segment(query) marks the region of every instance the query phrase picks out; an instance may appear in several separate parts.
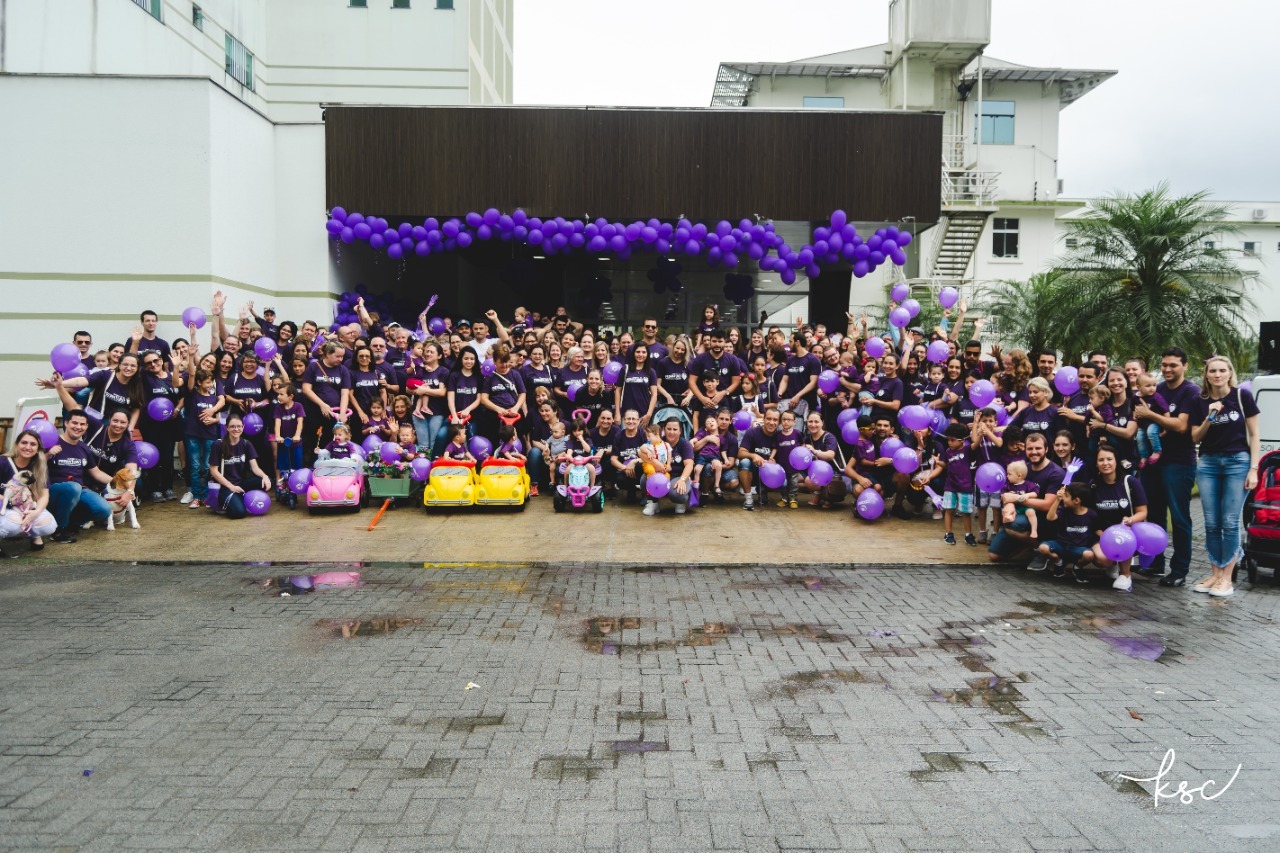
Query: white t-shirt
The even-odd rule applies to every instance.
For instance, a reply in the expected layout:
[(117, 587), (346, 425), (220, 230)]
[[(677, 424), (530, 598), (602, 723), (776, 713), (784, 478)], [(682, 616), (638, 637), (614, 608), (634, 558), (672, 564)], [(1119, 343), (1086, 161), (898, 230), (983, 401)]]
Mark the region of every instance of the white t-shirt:
[(470, 347), (476, 351), (478, 360), (482, 362), (489, 357), (491, 349), (498, 342), (493, 338), (487, 338), (483, 342), (472, 340), (465, 345)]

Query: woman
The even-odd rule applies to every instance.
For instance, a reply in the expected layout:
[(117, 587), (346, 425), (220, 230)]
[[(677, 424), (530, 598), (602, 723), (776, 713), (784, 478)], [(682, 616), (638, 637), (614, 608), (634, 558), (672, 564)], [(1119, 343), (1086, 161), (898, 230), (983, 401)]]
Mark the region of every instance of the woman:
[(257, 489), (268, 491), (271, 487), (271, 480), (259, 466), (256, 450), (243, 436), (244, 427), (241, 415), (233, 411), (226, 419), (226, 436), (220, 441), (214, 443), (210, 457), (210, 475), (220, 486), (217, 509), (230, 519), (242, 519), (248, 514), (244, 500), (245, 491)]
[[(1098, 449), (1096, 464), (1096, 473), (1091, 485), (1098, 529), (1103, 530), (1117, 524), (1130, 526), (1146, 520), (1148, 512), (1146, 494), (1138, 478), (1120, 471), (1118, 458), (1113, 448), (1105, 445)], [(1132, 591), (1131, 569), (1132, 558), (1120, 561), (1118, 565), (1103, 554), (1100, 547), (1093, 547), (1093, 563), (1104, 569), (1115, 569), (1113, 588), (1123, 591)]]
[(641, 416), (641, 428), (647, 426), (655, 411), (658, 395), (658, 386), (657, 374), (648, 364), (648, 345), (642, 342), (633, 346), (614, 392), (615, 406), (615, 419), (621, 420), (623, 411), (634, 408)]
[[(84, 377), (75, 377), (62, 380), (62, 386), (73, 394), (79, 389), (87, 387), (93, 389), (85, 409), (90, 421), (90, 429), (101, 425), (116, 411), (125, 411), (129, 419), (129, 430), (135, 429), (143, 404), (143, 385), (139, 375), (140, 363), (138, 354), (126, 353), (121, 355), (114, 369), (96, 371)], [(35, 383), (41, 388), (56, 390), (55, 381), (40, 379)]]
[(687, 407), (692, 396), (688, 386), (688, 374), (690, 345), (687, 338), (679, 337), (673, 343), (667, 356), (658, 360), (656, 370), (659, 379), (658, 392), (666, 405), (683, 408)]
[(241, 357), (240, 370), (227, 384), (224, 390), (228, 411), (236, 411), (243, 417), (251, 413), (257, 414), (263, 420), (263, 427), (253, 435), (246, 435), (245, 439), (252, 444), (262, 465), (269, 475), (274, 475), (274, 467), (267, 439), (272, 425), (271, 409), (275, 401), (266, 380), (258, 374), (258, 357), (252, 349), (248, 349)]
[(634, 343), (634, 337), (630, 332), (624, 331), (617, 336), (618, 350), (611, 353), (612, 360), (625, 365), (627, 358)]
[(1048, 381), (1037, 375), (1029, 380), (1026, 387), (1028, 405), (1017, 412), (1009, 422), (1012, 425), (1020, 427), (1026, 436), (1036, 431), (1048, 438), (1053, 434), (1052, 430), (1057, 420), (1057, 407), (1051, 404), (1051, 391)]
[[(1212, 574), (1192, 588), (1221, 598), (1233, 594), (1233, 573), (1243, 553), (1240, 546), (1240, 529), (1243, 505), (1248, 492), (1257, 487), (1260, 455), (1259, 410), (1252, 392), (1239, 387), (1231, 360), (1221, 356), (1212, 356), (1206, 361), (1202, 393), (1190, 415), (1191, 437), (1199, 448), (1196, 477), (1204, 514), (1205, 538)], [(1161, 580), (1162, 585), (1181, 585), (1182, 579), (1169, 577)]]
[(898, 413), (903, 404), (904, 388), (902, 380), (897, 376), (898, 368), (897, 355), (891, 352), (885, 354), (877, 363), (877, 377), (880, 385), (870, 400), (873, 418), (877, 415), (887, 415), (894, 429), (898, 428)]
[(475, 435), (474, 423), (470, 420), (479, 405), (479, 397), (481, 374), (478, 368), (478, 357), (474, 349), (465, 346), (459, 356), (459, 369), (449, 376), (447, 387), (447, 401), (450, 424), (467, 424), (469, 438)]
[(547, 354), (548, 364), (558, 371), (567, 365), (563, 349), (558, 343), (553, 341), (550, 343), (543, 343), (544, 350)]
[(350, 373), (343, 364), (345, 349), (340, 343), (327, 342), (319, 349), (319, 359), (310, 362), (303, 376), (301, 401), (304, 407), (304, 449), (307, 466), (313, 465), (317, 448), (326, 446), (332, 439), (332, 429), (335, 422), (347, 423), (349, 417), (352, 382)]
[(544, 387), (553, 394), (558, 371), (546, 362), (545, 350), (541, 345), (535, 344), (528, 351), (529, 360), (527, 364), (523, 365), (520, 369), (527, 393), (531, 396), (535, 394), (537, 388)]
[(1068, 430), (1059, 430), (1053, 437), (1049, 456), (1051, 461), (1066, 471), (1074, 463), (1079, 461), (1076, 457), (1076, 446), (1073, 434)]
[(415, 442), (422, 452), (437, 456), (442, 452), (448, 439), (448, 431), (446, 427), (448, 383), (451, 373), (440, 361), (440, 349), (435, 340), (427, 340), (421, 347), (421, 364), (413, 366), (409, 393), (415, 401), (411, 421), (415, 436)]
[(590, 351), (592, 355), (588, 367), (603, 371), (611, 360), (611, 356), (608, 343), (600, 341), (595, 344), (594, 348)]
[(227, 393), (227, 387), (235, 373), (236, 358), (232, 353), (223, 351), (219, 356), (214, 376), (222, 393)]
[(587, 422), (589, 427), (593, 427), (597, 421), (601, 412), (606, 410), (612, 412), (614, 403), (614, 395), (606, 391), (600, 371), (593, 368), (589, 371), (586, 386), (579, 390), (572, 405), (572, 411), (585, 410), (587, 414)]
[(373, 351), (367, 347), (361, 346), (356, 348), (351, 369), (353, 421), (351, 427), (354, 436), (363, 436), (363, 426), (369, 422), (371, 405), (375, 399), (386, 405), (385, 376), (382, 372), (375, 369)]
[(749, 345), (747, 351), (744, 356), (744, 360), (749, 364), (753, 364), (757, 357), (767, 357), (763, 331), (758, 328), (751, 330), (749, 341)]
[(560, 342), (562, 349), (566, 351), (578, 345), (575, 335), (570, 331), (566, 331), (561, 338)]
[(1008, 365), (1006, 372), (1009, 376), (1010, 384), (1010, 390), (1013, 396), (1013, 407), (1008, 411), (1011, 416), (1015, 415), (1029, 404), (1026, 388), (1028, 382), (1033, 374), (1033, 367), (1025, 351), (1020, 349), (1014, 349), (1005, 354)]
[(555, 396), (561, 406), (571, 407), (572, 401), (569, 395), (570, 388), (585, 385), (588, 373), (584, 353), (579, 347), (574, 347), (568, 350), (566, 365), (558, 371), (557, 383), (554, 389)]
[(530, 496), (537, 496), (539, 485), (548, 485), (549, 465), (554, 463), (546, 458), (541, 447), (536, 446), (534, 442), (545, 443), (551, 435), (553, 426), (560, 422), (558, 410), (550, 401), (544, 401), (537, 409), (538, 417), (533, 420), (530, 432), (530, 440), (528, 452), (529, 474), (531, 481)]
[(737, 327), (731, 327), (727, 330), (726, 337), (726, 348), (729, 352), (741, 357), (743, 353), (741, 344), (742, 340), (741, 330)]
[(839, 446), (836, 436), (826, 430), (822, 414), (816, 411), (811, 411), (806, 418), (807, 434), (803, 443), (810, 448), (815, 460), (823, 460), (832, 466), (834, 475), (826, 485), (817, 485), (806, 472), (804, 479), (804, 487), (813, 493), (813, 498), (808, 502), (809, 506), (827, 508), (843, 499), (847, 492), (840, 473), (845, 466), (839, 452)]
[(481, 423), (477, 425), (477, 431), (496, 446), (499, 442), (498, 427), (500, 421), (514, 424), (523, 414), (526, 404), (526, 395), (522, 376), (512, 369), (509, 345), (499, 344), (493, 348), (491, 357), (495, 366), (493, 371), (483, 380), (479, 397), (480, 407), (477, 411), (481, 416)]
[[(156, 447), (159, 454), (159, 460), (155, 467), (147, 471), (144, 477), (147, 481), (153, 503), (177, 498), (172, 488), (174, 477), (174, 449), (179, 435), (178, 426), (179, 410), (182, 404), (180, 388), (175, 387), (165, 361), (154, 350), (142, 353), (141, 363), (142, 369), (143, 404), (138, 422), (143, 439)], [(172, 405), (174, 414), (164, 420), (156, 420), (151, 413), (151, 401), (164, 398)], [(189, 348), (185, 343), (180, 349), (175, 343), (173, 354), (177, 364), (185, 364)]]
[(1116, 450), (1122, 469), (1127, 470), (1132, 467), (1136, 457), (1136, 446), (1135, 437), (1138, 425), (1133, 416), (1133, 409), (1128, 390), (1128, 379), (1121, 368), (1116, 367), (1108, 370), (1105, 379), (1106, 386), (1111, 393), (1110, 405), (1103, 412), (1090, 415), (1089, 426), (1091, 436), (1098, 437), (1100, 442), (1113, 446)]
[(38, 551), (44, 548), (43, 536), (51, 535), (56, 529), (56, 522), (47, 509), (49, 499), (47, 465), (38, 434), (31, 430), (23, 430), (18, 435), (13, 447), (7, 455), (0, 457), (0, 489), (7, 491), (12, 485), (15, 492), (23, 488), (29, 490), (31, 499), (25, 506), (19, 506), (17, 501), (11, 499), (5, 502), (4, 512), (0, 514), (0, 539), (27, 536), (31, 543), (31, 550)]

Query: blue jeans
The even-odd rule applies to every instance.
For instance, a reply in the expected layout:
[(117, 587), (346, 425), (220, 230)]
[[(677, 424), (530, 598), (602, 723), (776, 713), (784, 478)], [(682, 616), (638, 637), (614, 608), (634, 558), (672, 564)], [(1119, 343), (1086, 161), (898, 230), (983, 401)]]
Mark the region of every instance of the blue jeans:
[(49, 488), (49, 510), (55, 520), (58, 529), (67, 529), (75, 517), (77, 521), (85, 517), (96, 522), (103, 523), (113, 514), (111, 507), (102, 495), (78, 483), (67, 481), (52, 483)]
[(444, 442), (447, 437), (446, 427), (447, 419), (442, 415), (436, 415), (422, 416), (414, 413), (412, 420), (415, 433), (416, 444), (423, 450), (431, 453), (433, 458), (437, 458), (443, 452)]
[(1220, 570), (1241, 557), (1240, 534), (1243, 507), (1246, 496), (1244, 485), (1249, 469), (1250, 453), (1242, 451), (1230, 454), (1208, 454), (1200, 456), (1196, 476), (1204, 513), (1206, 547), (1212, 565)]
[(184, 441), (187, 453), (188, 485), (194, 499), (204, 501), (207, 497), (209, 474), (209, 460), (214, 440), (189, 437), (185, 437)]
[(539, 447), (531, 447), (527, 455), (528, 468), (528, 472), (531, 482), (535, 485), (544, 485), (548, 482), (549, 476), (549, 469), (545, 474), (543, 470), (546, 466), (543, 452)]
[(1155, 423), (1139, 428), (1135, 434), (1136, 443), (1139, 456), (1144, 459), (1155, 453), (1162, 453), (1162, 446), (1160, 435), (1160, 427)]
[[(1148, 499), (1148, 520), (1165, 528), (1167, 519), (1174, 551), (1169, 562), (1170, 578), (1184, 578), (1189, 572), (1192, 546), (1192, 525), (1190, 508), (1192, 487), (1196, 480), (1197, 470), (1195, 465), (1170, 463), (1162, 460), (1158, 465), (1143, 469), (1141, 476)], [(1165, 557), (1163, 553), (1156, 555), (1147, 571), (1162, 573), (1165, 567)]]

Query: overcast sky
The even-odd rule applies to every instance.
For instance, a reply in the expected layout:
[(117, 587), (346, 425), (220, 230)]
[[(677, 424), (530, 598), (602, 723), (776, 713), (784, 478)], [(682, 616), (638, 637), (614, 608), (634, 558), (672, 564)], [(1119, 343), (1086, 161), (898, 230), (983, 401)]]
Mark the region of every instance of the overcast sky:
[[(1276, 108), (1280, 4), (1277, 0), (1218, 0), (1212, 4), (1169, 0), (994, 0), (992, 41), (986, 54), (1026, 65), (1118, 70), (1119, 74), (1062, 112), (1059, 174), (1070, 197), (1142, 190), (1166, 178), (1179, 193), (1209, 188), (1219, 199), (1280, 200), (1280, 112)], [(708, 106), (719, 61), (787, 61), (886, 41), (888, 0), (520, 0), (515, 5), (514, 101), (521, 104)]]

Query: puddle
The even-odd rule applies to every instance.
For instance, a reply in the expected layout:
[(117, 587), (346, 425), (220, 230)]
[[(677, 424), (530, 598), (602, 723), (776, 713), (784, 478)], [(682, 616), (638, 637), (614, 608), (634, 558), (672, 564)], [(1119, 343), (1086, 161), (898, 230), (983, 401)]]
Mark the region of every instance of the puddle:
[(836, 743), (840, 742), (839, 736), (835, 734), (816, 735), (807, 724), (802, 726), (784, 725), (777, 727), (773, 731), (786, 737), (792, 741), (816, 743)]
[(967, 771), (972, 768), (978, 768), (988, 773), (994, 772), (985, 762), (977, 761), (967, 758), (964, 754), (939, 752), (920, 752), (929, 769), (909, 771), (909, 776), (918, 781), (943, 781), (937, 777), (943, 774), (959, 773)]
[(339, 620), (324, 619), (317, 622), (318, 626), (330, 628), (336, 636), (345, 639), (392, 634), (403, 628), (421, 624), (423, 619), (402, 617), (370, 617), (361, 619)]
[(763, 581), (743, 581), (732, 583), (729, 588), (736, 590), (777, 590), (797, 587), (811, 591), (846, 590), (856, 588), (836, 578), (813, 575), (784, 575), (775, 580)]
[(880, 676), (870, 676), (856, 669), (835, 669), (822, 671), (805, 671), (791, 674), (766, 689), (767, 694), (773, 698), (783, 697), (793, 699), (803, 693), (816, 690), (834, 693), (835, 687), (841, 684), (884, 683)]
[(721, 622), (706, 622), (702, 627), (689, 629), (685, 637), (680, 639), (624, 642), (617, 635), (618, 631), (640, 629), (642, 624), (654, 621), (637, 617), (598, 616), (585, 620), (581, 640), (585, 649), (596, 654), (616, 656), (625, 652), (634, 653), (675, 650), (679, 648), (706, 647), (723, 641), (730, 636), (742, 636), (742, 627)]
[(832, 632), (829, 627), (819, 624), (791, 623), (760, 630), (762, 635), (771, 635), (776, 637), (799, 636), (821, 643), (832, 642), (850, 642), (850, 637), (845, 634)]
[(602, 776), (605, 771), (616, 767), (616, 753), (611, 759), (598, 759), (587, 756), (561, 755), (543, 755), (538, 758), (534, 766), (534, 777), (538, 778), (559, 781), (594, 781)]
[(1122, 794), (1139, 796), (1145, 799), (1151, 795), (1139, 784), (1123, 776), (1141, 776), (1137, 771), (1127, 771), (1123, 774), (1118, 771), (1099, 771), (1095, 774), (1114, 790)]
[(987, 708), (1001, 715), (1017, 717), (1024, 721), (1033, 721), (1022, 709), (1019, 705), (1027, 699), (1018, 689), (1015, 681), (1000, 676), (992, 675), (987, 677), (970, 680), (967, 688), (940, 690), (933, 691), (933, 700), (950, 704), (959, 704), (977, 708)]
[(305, 595), (314, 592), (345, 588), (359, 588), (365, 585), (360, 572), (350, 571), (332, 571), (316, 574), (298, 575), (261, 579), (250, 579), (249, 582), (277, 596)]
[(1122, 636), (1106, 632), (1099, 632), (1096, 636), (1110, 645), (1112, 649), (1132, 658), (1154, 662), (1158, 660), (1165, 654), (1167, 647), (1158, 637), (1132, 637)]

